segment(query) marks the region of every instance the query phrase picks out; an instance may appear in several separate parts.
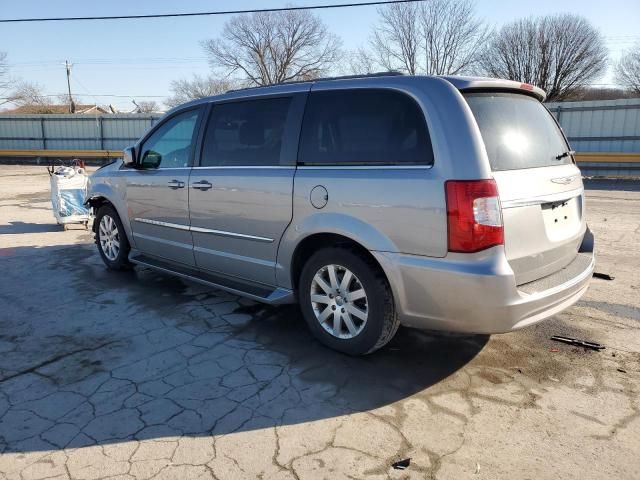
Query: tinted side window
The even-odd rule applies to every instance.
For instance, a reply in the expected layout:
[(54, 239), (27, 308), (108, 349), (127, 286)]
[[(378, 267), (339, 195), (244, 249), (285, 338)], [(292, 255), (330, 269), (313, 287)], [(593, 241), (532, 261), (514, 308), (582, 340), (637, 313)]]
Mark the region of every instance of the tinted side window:
[(348, 90), (315, 92), (310, 94), (305, 112), (300, 149), (299, 162), (305, 164), (357, 165), (404, 164), (431, 165), (433, 161), (433, 154), (424, 116), (418, 104), (406, 94), (389, 90), (355, 90)]
[(212, 110), (205, 135), (201, 162), (201, 166), (272, 166), (280, 164), (283, 139), (291, 98), (275, 98), (219, 104), (215, 105)]
[(151, 168), (169, 168), (188, 167), (190, 162), (199, 110), (190, 110), (175, 116), (164, 123), (146, 139), (142, 147), (140, 156), (142, 165)]

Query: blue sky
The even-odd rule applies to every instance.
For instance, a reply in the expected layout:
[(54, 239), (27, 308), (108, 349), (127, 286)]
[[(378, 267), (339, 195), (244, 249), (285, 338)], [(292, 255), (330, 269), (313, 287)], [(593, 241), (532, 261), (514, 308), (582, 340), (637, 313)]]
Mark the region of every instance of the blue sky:
[[(217, 36), (228, 16), (162, 19), (72, 22), (0, 24), (0, 51), (6, 51), (13, 76), (41, 84), (49, 95), (67, 91), (63, 63), (66, 58), (73, 62), (73, 89), (90, 101), (95, 98), (98, 103), (111, 103), (126, 108), (131, 105), (130, 98), (91, 97), (95, 95), (115, 94), (142, 100), (146, 96), (166, 97), (171, 79), (190, 77), (193, 73), (206, 74), (209, 68), (199, 43), (203, 39)], [(640, 0), (539, 0), (527, 2), (510, 0), (475, 0), (478, 15), (496, 27), (517, 18), (541, 14), (569, 12), (583, 15), (597, 27), (605, 37), (612, 59), (618, 58), (621, 51), (640, 41)], [(180, 2), (165, 0), (112, 0), (99, 2), (84, 0), (3, 0), (0, 18), (164, 13), (277, 7), (292, 3), (286, 0), (184, 0)], [(375, 6), (318, 11), (332, 32), (340, 36), (346, 48), (355, 48), (365, 43), (377, 15)], [(323, 3), (339, 3), (347, 0), (294, 0), (294, 5), (309, 5)], [(605, 84), (614, 82), (610, 73), (597, 82)]]

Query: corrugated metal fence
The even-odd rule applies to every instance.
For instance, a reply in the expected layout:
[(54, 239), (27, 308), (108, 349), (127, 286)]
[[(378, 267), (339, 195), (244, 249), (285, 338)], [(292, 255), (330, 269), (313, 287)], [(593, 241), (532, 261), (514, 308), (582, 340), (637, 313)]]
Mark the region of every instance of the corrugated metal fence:
[(555, 115), (569, 139), (572, 146), (576, 151), (585, 152), (624, 152), (631, 153), (640, 152), (640, 99), (626, 99), (622, 100), (594, 101), (555, 103), (546, 104), (550, 111)]
[(159, 119), (162, 115), (135, 114), (91, 115), (81, 114), (55, 114), (51, 115), (0, 115), (0, 150), (34, 150), (38, 149), (47, 150), (120, 150), (132, 144), (151, 126)]
[[(132, 144), (162, 116), (155, 114), (121, 114), (109, 115), (64, 114), (60, 115), (0, 115), (0, 156), (47, 156), (45, 150), (51, 151), (49, 156), (68, 155), (89, 156), (87, 151), (96, 151), (96, 157), (106, 157), (118, 155), (123, 148)], [(624, 100), (551, 103), (546, 105), (556, 117), (567, 135), (573, 148), (580, 153), (578, 160), (585, 175), (627, 175), (640, 176), (640, 99), (626, 99)]]
[[(631, 161), (634, 157), (627, 154), (640, 154), (640, 99), (625, 99), (621, 100), (586, 101), (578, 102), (548, 103), (547, 107), (557, 118), (569, 140), (572, 148), (578, 152), (589, 152), (581, 158), (580, 167), (584, 175), (601, 175), (640, 176), (640, 163)], [(598, 153), (614, 154), (619, 153), (626, 155), (592, 155)]]

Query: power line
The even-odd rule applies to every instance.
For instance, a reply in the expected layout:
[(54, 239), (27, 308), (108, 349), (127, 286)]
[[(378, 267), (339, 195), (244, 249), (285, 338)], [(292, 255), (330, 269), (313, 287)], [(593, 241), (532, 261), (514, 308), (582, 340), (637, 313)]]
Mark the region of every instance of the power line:
[[(147, 63), (151, 64), (160, 63), (182, 63), (205, 62), (209, 59), (205, 56), (198, 56), (196, 57), (153, 57), (121, 58), (100, 58), (74, 59), (74, 64), (91, 65), (134, 64)], [(53, 65), (58, 66), (62, 60), (41, 60), (39, 61), (31, 61), (7, 63), (6, 65), (13, 67), (44, 66)]]
[[(167, 65), (172, 66), (184, 66), (188, 65), (201, 66), (208, 66), (208, 58), (203, 57), (201, 58), (187, 58), (181, 59), (175, 58), (140, 60), (127, 59), (117, 60), (117, 59), (101, 61), (89, 61), (75, 60), (73, 65), (85, 67), (104, 68), (109, 68), (121, 66), (131, 67), (148, 66), (162, 66)], [(41, 62), (8, 63), (6, 65), (10, 68), (18, 70), (39, 71), (50, 69), (56, 69), (60, 66), (60, 61), (45, 61)]]
[(173, 13), (163, 14), (124, 15), (108, 16), (68, 17), (26, 18), (0, 19), (0, 23), (50, 22), (65, 21), (109, 20), (140, 19), (165, 18), (207, 16), (226, 15), (250, 13), (280, 12), (287, 11), (310, 10), (331, 9), (352, 7), (369, 6), (421, 2), (426, 0), (382, 0), (380, 1), (370, 1), (359, 3), (335, 4), (318, 5), (295, 7), (286, 7), (245, 10), (234, 10), (202, 12)]
[(89, 96), (93, 98), (94, 101), (97, 105), (98, 101), (97, 97), (93, 96), (89, 90), (77, 77), (77, 75), (76, 74), (73, 78), (74, 83), (80, 86)]
[[(133, 95), (111, 94), (91, 94), (91, 93), (86, 96), (96, 97), (100, 97), (121, 98), (135, 98), (133, 97), (142, 98), (166, 98), (168, 95)], [(60, 96), (60, 94), (54, 95), (55, 94), (42, 95), (51, 97)]]
[[(133, 98), (165, 98), (169, 95), (133, 95), (111, 94), (97, 94), (87, 93), (86, 95), (82, 94), (76, 96), (85, 97), (85, 96), (96, 97), (122, 98), (128, 99)], [(37, 96), (42, 97), (51, 97), (49, 98), (58, 97), (67, 97), (69, 94), (62, 92), (55, 94), (41, 94)], [(0, 99), (8, 99), (12, 97), (0, 97)]]

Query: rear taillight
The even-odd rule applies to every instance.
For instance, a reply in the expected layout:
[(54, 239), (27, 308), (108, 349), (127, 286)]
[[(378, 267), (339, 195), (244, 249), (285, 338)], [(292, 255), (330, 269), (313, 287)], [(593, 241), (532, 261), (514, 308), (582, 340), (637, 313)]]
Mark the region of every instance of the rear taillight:
[(504, 243), (504, 232), (498, 192), (496, 182), (492, 180), (450, 181), (445, 182), (448, 225), (448, 251), (453, 252), (471, 253)]

